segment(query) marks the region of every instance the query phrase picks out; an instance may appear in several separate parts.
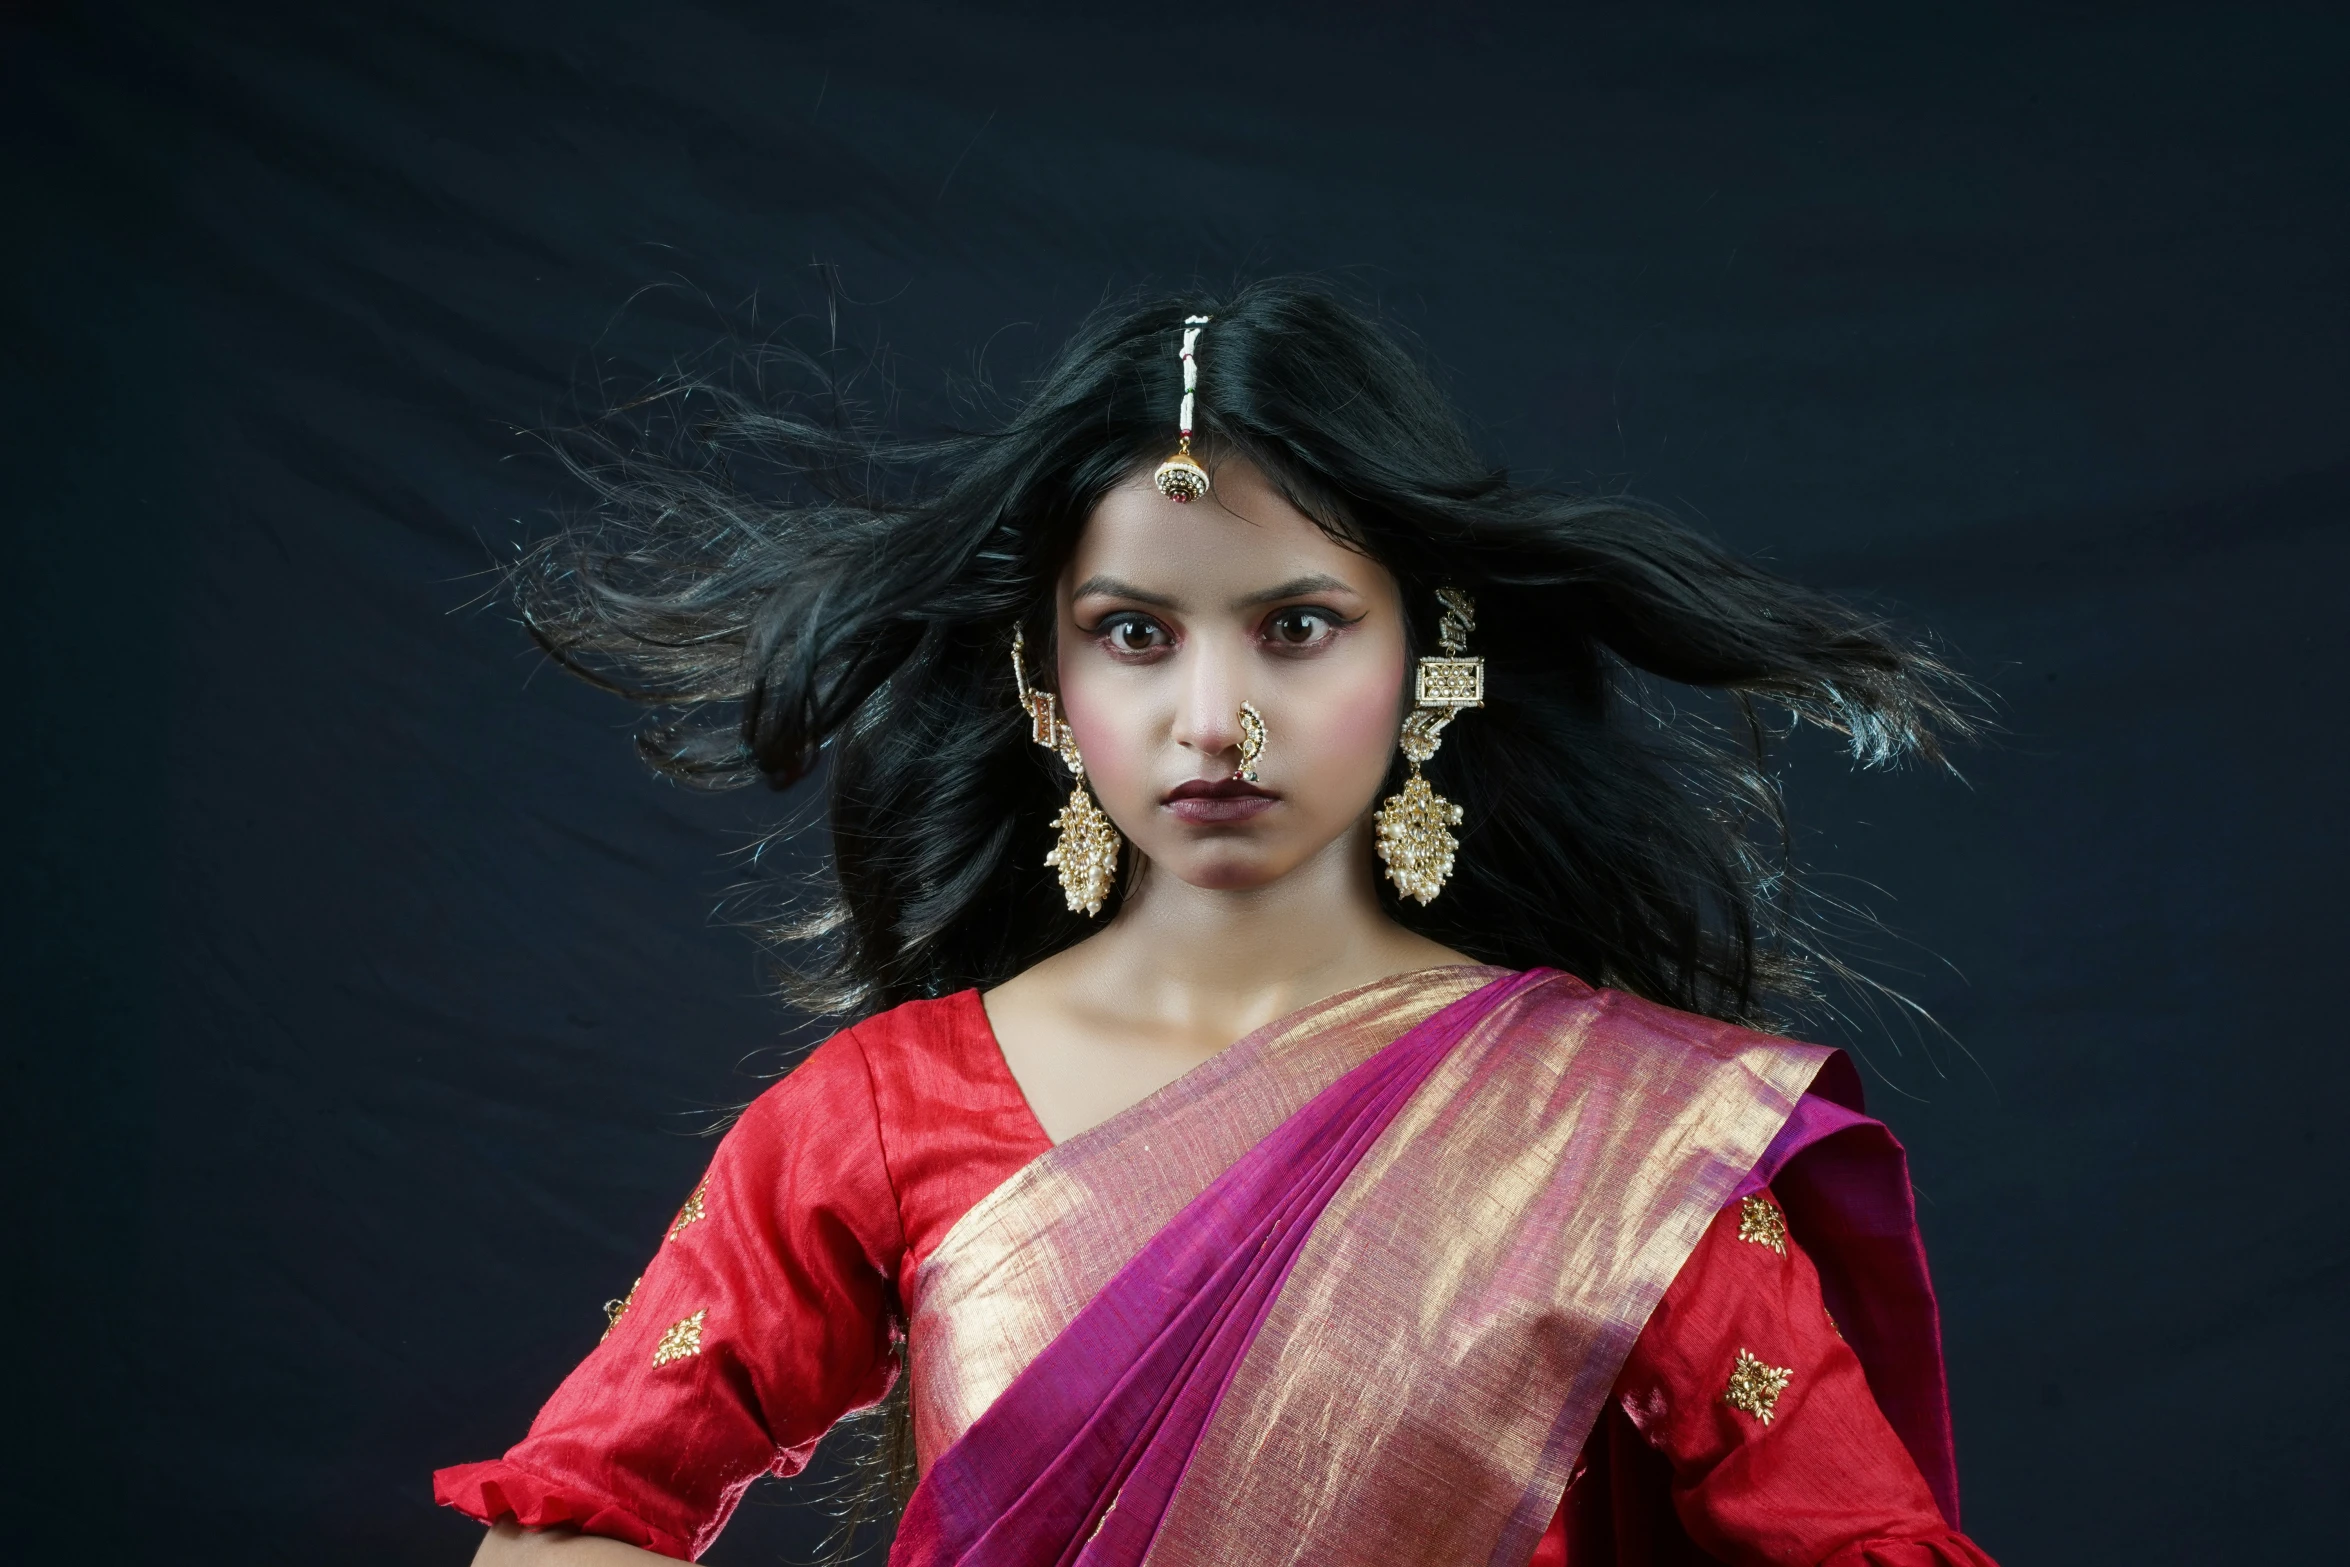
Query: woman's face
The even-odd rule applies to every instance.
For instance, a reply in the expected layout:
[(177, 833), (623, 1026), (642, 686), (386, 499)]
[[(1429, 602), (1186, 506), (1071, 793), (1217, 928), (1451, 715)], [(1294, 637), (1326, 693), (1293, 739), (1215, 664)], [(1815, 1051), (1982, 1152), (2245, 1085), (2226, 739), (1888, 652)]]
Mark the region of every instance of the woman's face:
[[(1059, 685), (1066, 717), (1103, 810), (1155, 868), (1203, 889), (1245, 889), (1273, 883), (1344, 836), (1362, 841), (1335, 851), (1369, 853), (1366, 820), (1393, 755), (1405, 696), (1406, 640), (1398, 586), (1386, 568), (1338, 543), (1282, 497), (1256, 466), (1233, 459), (1218, 466), (1211, 494), (1186, 506), (1168, 501), (1141, 471), (1104, 497), (1089, 519), (1059, 586)], [(1237, 781), (1243, 700), (1262, 716), (1268, 736), (1254, 787)]]

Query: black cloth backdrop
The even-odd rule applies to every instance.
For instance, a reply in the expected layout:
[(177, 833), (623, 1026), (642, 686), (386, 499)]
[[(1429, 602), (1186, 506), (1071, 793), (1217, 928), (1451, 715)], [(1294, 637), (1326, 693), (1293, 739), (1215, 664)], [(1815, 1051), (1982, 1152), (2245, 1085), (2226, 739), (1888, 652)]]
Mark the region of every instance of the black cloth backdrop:
[[(573, 494), (524, 435), (741, 327), (825, 340), (829, 268), (849, 358), (884, 360), (907, 428), (951, 417), (950, 375), (1012, 388), (1096, 299), (1140, 282), (1331, 272), (1422, 343), (1496, 452), (1523, 472), (1632, 487), (1799, 577), (1878, 600), (1940, 635), (1999, 696), (2004, 734), (1962, 758), (1966, 776), (1853, 774), (1829, 746), (1797, 744), (1789, 777), (1810, 860), (1917, 944), (1884, 952), (1965, 1048), (1863, 1027), (1879, 1108), (1909, 1143), (1944, 1302), (1970, 1527), (2009, 1564), (2312, 1559), (2337, 1535), (2345, 1375), (2339, 987), (2346, 505), (2343, 35), (2330, 7), (1720, 7), (620, 5), (427, 4), (15, 7), (5, 25), (12, 837), (7, 980), (11, 1544), (91, 1560), (457, 1562), (475, 1531), (429, 1505), (430, 1467), (496, 1453), (590, 1344), (707, 1155), (710, 1112), (753, 1095), (790, 1033), (747, 938), (713, 917), (748, 840), (791, 802), (661, 788), (632, 761), (624, 706), (543, 671), (478, 574)], [(772, 1561), (814, 1537), (805, 1513), (760, 1506), (713, 1559)]]

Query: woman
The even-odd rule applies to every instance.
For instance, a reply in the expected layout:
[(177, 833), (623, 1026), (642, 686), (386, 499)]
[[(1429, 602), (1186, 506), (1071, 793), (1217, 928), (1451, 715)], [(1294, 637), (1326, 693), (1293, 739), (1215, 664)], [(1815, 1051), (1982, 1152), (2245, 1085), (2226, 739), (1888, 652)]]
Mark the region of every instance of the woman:
[[(837, 896), (800, 934), (827, 941), (806, 976), (835, 1009), (865, 1014), (744, 1112), (593, 1352), (504, 1459), (441, 1472), (438, 1497), (493, 1526), (481, 1562), (698, 1555), (755, 1477), (796, 1471), (838, 1418), (906, 1390), (919, 1475), (891, 1553), (897, 1563), (1987, 1562), (1958, 1528), (1938, 1334), (1900, 1157), (1840, 1055), (1755, 1031), (1815, 962), (1770, 843), (1784, 831), (1759, 755), (1715, 746), (1660, 698), (1663, 682), (1719, 691), (1749, 725), (1758, 698), (1843, 731), (1865, 762), (1935, 751), (1934, 729), (1958, 726), (1934, 661), (1846, 608), (1759, 573), (1637, 506), (1523, 490), (1480, 463), (1438, 391), (1384, 333), (1309, 286), (1102, 311), (1000, 431), (893, 454), (814, 424), (732, 405), (699, 427), (717, 456), (688, 471), (605, 468), (601, 522), (541, 549), (520, 582), (528, 623), (568, 667), (655, 703), (739, 702), (739, 723), (654, 728), (644, 749), (672, 777), (791, 784), (825, 761)], [(742, 476), (745, 456), (782, 461), (789, 498)], [(871, 486), (886, 456), (914, 476), (893, 496)]]

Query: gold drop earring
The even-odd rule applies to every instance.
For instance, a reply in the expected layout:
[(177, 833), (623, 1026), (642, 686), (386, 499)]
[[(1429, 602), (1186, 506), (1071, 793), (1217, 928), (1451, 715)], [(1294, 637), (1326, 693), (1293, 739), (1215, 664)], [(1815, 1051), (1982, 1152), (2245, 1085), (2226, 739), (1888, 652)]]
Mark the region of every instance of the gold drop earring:
[(1072, 793), (1056, 819), (1057, 841), (1043, 863), (1056, 869), (1069, 910), (1097, 916), (1111, 889), (1123, 843), (1113, 824), (1085, 788), (1085, 767), (1069, 727), (1058, 715), (1056, 693), (1031, 688), (1024, 667), (1024, 630), (1016, 630), (1012, 657), (1020, 705), (1030, 716), (1032, 740), (1057, 753), (1073, 775)]
[(1405, 786), (1382, 803), (1376, 815), (1376, 847), (1387, 876), (1400, 895), (1426, 906), (1441, 892), (1453, 868), (1457, 843), (1449, 829), (1463, 822), (1463, 809), (1435, 792), (1422, 774), (1422, 765), (1438, 752), (1442, 730), (1463, 710), (1484, 705), (1484, 659), (1466, 655), (1467, 639), (1475, 627), (1474, 599), (1456, 588), (1440, 588), (1439, 642), (1443, 655), (1420, 658), (1416, 670), (1414, 707), (1403, 722), (1398, 744), (1410, 766)]

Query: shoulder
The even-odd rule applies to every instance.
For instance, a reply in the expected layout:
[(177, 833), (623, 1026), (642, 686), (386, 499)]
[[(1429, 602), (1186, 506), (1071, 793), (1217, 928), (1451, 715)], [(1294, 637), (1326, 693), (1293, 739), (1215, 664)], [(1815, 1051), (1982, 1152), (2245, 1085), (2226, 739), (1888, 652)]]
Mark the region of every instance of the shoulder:
[(828, 1037), (745, 1108), (726, 1137), (730, 1144), (767, 1142), (779, 1136), (804, 1135), (812, 1129), (873, 1128), (898, 1079), (924, 1059), (954, 1054), (954, 1040), (968, 1022), (961, 1015), (966, 1005), (976, 1011), (976, 999), (967, 995), (909, 1002), (851, 1025)]
[(1837, 1052), (1653, 1001), (1619, 990), (1593, 987), (1568, 973), (1552, 971), (1516, 995), (1503, 1019), (1511, 1049), (1523, 1058), (1544, 1063), (1565, 1081), (1614, 1094), (1630, 1094), (1661, 1104), (1686, 1105), (1704, 1101), (1725, 1109), (1758, 1094), (1766, 1101), (1789, 1106)]
[(872, 1055), (954, 1056), (970, 1048), (974, 1035), (986, 1036), (985, 1013), (976, 990), (964, 990), (940, 998), (911, 1000), (863, 1020), (837, 1035), (828, 1045), (848, 1041)]
[(924, 1256), (971, 1205), (1051, 1145), (1010, 1073), (977, 990), (966, 990), (946, 997), (903, 1004), (847, 1030), (836, 1042), (841, 1052), (856, 1051), (870, 1098), (872, 1123), (897, 1199), (901, 1226), (912, 1256)]
[(1588, 1012), (1590, 1030), (1601, 1037), (1637, 1047), (1647, 1054), (1661, 1053), (1723, 1062), (1777, 1058), (1814, 1062), (1833, 1052), (1826, 1048), (1702, 1014), (1686, 1011), (1621, 990), (1589, 987), (1574, 981)]
[(1793, 1046), (1793, 1041), (1708, 1015), (1686, 1011), (1621, 990), (1600, 989), (1593, 992), (1595, 1004), (1614, 1029), (1638, 1034), (1657, 1043), (1718, 1052), (1725, 1046)]
[(983, 1098), (995, 1098), (1007, 1073), (978, 990), (964, 990), (944, 997), (907, 1002), (860, 1022), (829, 1043), (857, 1052), (877, 1103), (888, 1111), (938, 1099), (959, 1100), (976, 1093)]
[(944, 997), (907, 1002), (853, 1024), (823, 1042), (745, 1113), (744, 1122), (855, 1116), (886, 1129), (914, 1122), (933, 1122), (954, 1110), (1024, 1104), (1010, 1079), (977, 991), (965, 990)]
[(810, 1102), (852, 1099), (869, 1104), (909, 1071), (957, 1061), (971, 1053), (974, 1033), (985, 1040), (985, 1018), (974, 990), (941, 998), (910, 1001), (854, 1023), (827, 1038), (757, 1099), (744, 1116), (784, 1113)]

